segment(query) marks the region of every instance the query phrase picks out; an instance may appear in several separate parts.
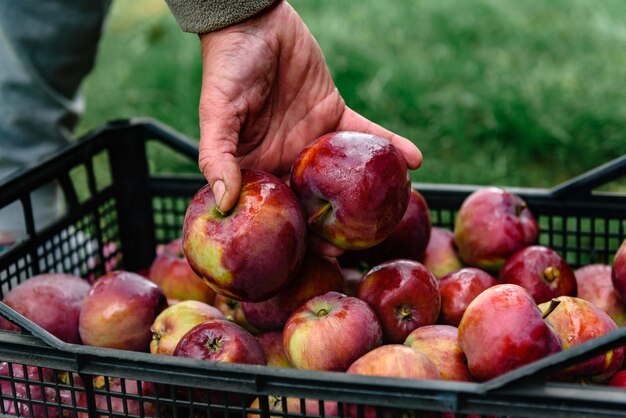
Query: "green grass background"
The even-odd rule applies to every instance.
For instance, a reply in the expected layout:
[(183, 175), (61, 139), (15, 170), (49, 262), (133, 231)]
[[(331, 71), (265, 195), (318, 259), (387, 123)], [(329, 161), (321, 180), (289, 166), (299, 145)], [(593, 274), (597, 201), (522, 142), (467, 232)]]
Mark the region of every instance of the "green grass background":
[[(348, 105), (380, 124), (414, 141), (424, 153), (424, 166), (411, 174), (414, 181), (549, 187), (621, 155), (626, 151), (626, 3), (622, 0), (559, 0), (547, 1), (479, 0), (396, 0), (392, 2), (365, 0), (356, 2), (323, 0), (295, 0), (291, 1), (320, 44), (337, 85)], [(198, 36), (182, 33), (162, 0), (117, 1), (114, 5), (103, 38), (96, 67), (83, 86), (88, 106), (78, 131), (78, 135), (118, 117), (151, 116), (194, 138), (198, 137), (198, 105), (201, 71)], [(164, 153), (154, 153), (154, 164), (175, 170), (188, 170)]]

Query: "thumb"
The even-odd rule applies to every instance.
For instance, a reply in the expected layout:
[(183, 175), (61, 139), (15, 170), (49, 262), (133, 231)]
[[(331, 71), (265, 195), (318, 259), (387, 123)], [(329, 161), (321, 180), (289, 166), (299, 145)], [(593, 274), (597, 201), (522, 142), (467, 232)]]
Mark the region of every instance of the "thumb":
[(346, 107), (337, 129), (340, 130), (354, 131), (371, 134), (387, 139), (397, 148), (404, 157), (409, 169), (416, 169), (421, 166), (423, 159), (421, 152), (417, 146), (409, 140), (396, 134), (369, 120), (353, 110)]
[(207, 114), (207, 122), (201, 124), (201, 133), (199, 147), (199, 168), (210, 185), (216, 200), (218, 211), (227, 212), (233, 208), (239, 196), (241, 188), (241, 171), (235, 155), (238, 141), (238, 131), (223, 129), (226, 125), (219, 123), (219, 119)]

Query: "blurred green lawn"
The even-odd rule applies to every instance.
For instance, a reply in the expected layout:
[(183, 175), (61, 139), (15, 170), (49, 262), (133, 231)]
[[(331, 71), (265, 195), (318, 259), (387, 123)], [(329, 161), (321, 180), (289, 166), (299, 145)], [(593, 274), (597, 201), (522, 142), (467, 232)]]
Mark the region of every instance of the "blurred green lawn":
[[(424, 167), (411, 174), (414, 181), (549, 187), (623, 154), (626, 147), (626, 3), (622, 0), (565, 0), (541, 1), (485, 0), (395, 1), (365, 0), (357, 2), (296, 0), (291, 1), (320, 43), (338, 87), (348, 105), (378, 123), (414, 141), (424, 153)], [(82, 133), (111, 119), (151, 115), (194, 138), (198, 136), (197, 108), (201, 71), (198, 36), (181, 33), (162, 0), (117, 1), (114, 5), (99, 54), (97, 66), (85, 84), (87, 110), (77, 132)], [(176, 167), (165, 155), (157, 155), (157, 164)]]

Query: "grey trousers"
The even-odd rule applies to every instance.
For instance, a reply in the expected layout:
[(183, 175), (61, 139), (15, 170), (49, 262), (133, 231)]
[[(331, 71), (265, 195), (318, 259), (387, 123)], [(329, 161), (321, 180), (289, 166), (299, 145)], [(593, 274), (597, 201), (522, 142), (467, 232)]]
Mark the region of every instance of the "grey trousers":
[[(0, 0), (0, 183), (9, 174), (21, 168), (35, 163), (66, 144), (71, 137), (83, 108), (80, 92), (81, 82), (93, 67), (100, 37), (111, 0)], [(52, 184), (32, 198), (45, 200), (36, 207), (48, 207), (52, 210), (58, 191)], [(12, 214), (16, 209), (0, 208), (0, 232), (8, 226), (19, 229)], [(37, 215), (45, 219), (45, 212)], [(18, 209), (17, 218), (22, 215)]]
[(111, 0), (0, 0), (0, 176), (11, 170), (36, 161), (65, 144), (70, 137), (83, 107), (79, 92), (80, 83), (93, 67), (98, 43), (108, 8)]

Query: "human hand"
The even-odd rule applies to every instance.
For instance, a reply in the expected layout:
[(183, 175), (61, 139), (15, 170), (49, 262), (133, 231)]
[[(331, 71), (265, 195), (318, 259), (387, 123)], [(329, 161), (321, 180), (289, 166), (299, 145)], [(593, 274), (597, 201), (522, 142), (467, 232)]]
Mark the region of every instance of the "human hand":
[(282, 1), (265, 13), (221, 30), (201, 35), (203, 74), (200, 104), (200, 169), (213, 188), (220, 211), (228, 211), (236, 202), (241, 186), (240, 167), (257, 168), (279, 175), (287, 175), (295, 157), (307, 143), (326, 133), (337, 130), (350, 130), (371, 133), (389, 139), (404, 155), (410, 169), (416, 169), (422, 162), (421, 154), (413, 143), (371, 122), (347, 107), (334, 84), (319, 46), (299, 16), (288, 3)]
[(226, 212), (234, 206), (240, 193), (241, 183), (240, 168), (255, 168), (285, 177), (297, 155), (307, 144), (323, 134), (339, 130), (349, 130), (374, 134), (389, 140), (402, 152), (410, 170), (421, 166), (422, 154), (413, 143), (368, 120), (348, 107), (335, 86), (319, 46), (295, 10), (286, 1), (281, 1), (268, 11), (235, 25), (213, 32), (201, 35), (203, 70), (199, 113), (200, 123), (199, 167), (211, 186), (220, 211)]

